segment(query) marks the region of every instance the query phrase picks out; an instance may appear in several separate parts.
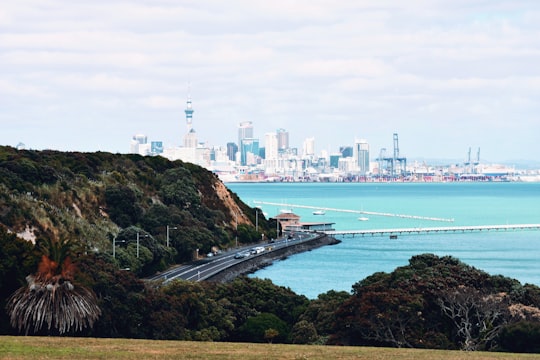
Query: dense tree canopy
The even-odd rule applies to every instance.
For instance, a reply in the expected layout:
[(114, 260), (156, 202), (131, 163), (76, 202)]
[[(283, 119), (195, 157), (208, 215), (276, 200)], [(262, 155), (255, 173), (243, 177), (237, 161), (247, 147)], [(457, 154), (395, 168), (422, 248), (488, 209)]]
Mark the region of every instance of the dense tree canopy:
[[(22, 151), (0, 146), (0, 306), (13, 314), (7, 298), (21, 288), (17, 300), (10, 304), (25, 305), (32, 288), (71, 289), (75, 284), (94, 293), (100, 315), (92, 318), (79, 317), (75, 327), (82, 336), (227, 341), (319, 343), (476, 350), (480, 349), (531, 352), (538, 352), (540, 320), (540, 288), (501, 276), (493, 276), (465, 264), (453, 257), (425, 254), (412, 257), (408, 264), (390, 273), (376, 273), (354, 284), (351, 293), (330, 291), (312, 300), (265, 280), (240, 277), (229, 283), (171, 281), (166, 284), (144, 282), (140, 278), (164, 269), (174, 263), (190, 261), (195, 253), (206, 254), (211, 248), (231, 246), (237, 236), (241, 244), (259, 241), (262, 233), (274, 238), (276, 226), (245, 204), (233, 193), (217, 195), (218, 181), (215, 175), (195, 165), (169, 161), (163, 158), (101, 153), (65, 153), (53, 151)], [(30, 329), (24, 319), (25, 313), (34, 316), (33, 306), (20, 306), (11, 327), (7, 311), (0, 314), (0, 332), (12, 334)], [(66, 314), (58, 323), (51, 322), (49, 334), (73, 331)], [(62, 248), (51, 246), (65, 240), (72, 245), (68, 263)], [(237, 225), (234, 215), (239, 209), (243, 214), (243, 222)], [(47, 333), (46, 320), (36, 331)], [(253, 226), (258, 215), (259, 230)], [(73, 274), (72, 265), (80, 270)]]

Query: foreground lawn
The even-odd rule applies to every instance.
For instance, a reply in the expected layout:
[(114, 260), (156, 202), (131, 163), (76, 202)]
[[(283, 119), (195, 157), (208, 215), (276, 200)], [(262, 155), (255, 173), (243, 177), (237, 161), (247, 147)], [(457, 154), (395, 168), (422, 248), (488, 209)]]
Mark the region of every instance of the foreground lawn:
[(2, 336), (0, 340), (0, 359), (164, 359), (294, 359), (396, 359), (403, 360), (412, 359), (416, 360), (451, 359), (540, 359), (540, 355), (526, 354), (490, 353), (407, 349), (377, 348), (365, 347), (343, 347), (267, 344), (202, 342), (137, 340), (127, 339), (68, 338), (54, 337), (21, 337)]

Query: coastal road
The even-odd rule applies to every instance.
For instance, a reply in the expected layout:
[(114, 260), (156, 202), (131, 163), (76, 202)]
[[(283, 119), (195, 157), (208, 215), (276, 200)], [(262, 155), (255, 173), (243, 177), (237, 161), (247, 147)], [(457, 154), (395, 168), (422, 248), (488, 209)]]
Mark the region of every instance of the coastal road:
[[(293, 245), (308, 241), (320, 235), (315, 233), (303, 233), (297, 233), (291, 238), (281, 238), (272, 243), (265, 243), (251, 244), (247, 246), (240, 247), (224, 253), (209, 257), (186, 264), (172, 268), (146, 279), (149, 281), (162, 281), (166, 283), (173, 280), (178, 279), (193, 281), (203, 281), (232, 266), (255, 257), (260, 256)], [(258, 254), (251, 254), (242, 258), (235, 258), (235, 254), (248, 252), (255, 247), (265, 247), (264, 251)]]

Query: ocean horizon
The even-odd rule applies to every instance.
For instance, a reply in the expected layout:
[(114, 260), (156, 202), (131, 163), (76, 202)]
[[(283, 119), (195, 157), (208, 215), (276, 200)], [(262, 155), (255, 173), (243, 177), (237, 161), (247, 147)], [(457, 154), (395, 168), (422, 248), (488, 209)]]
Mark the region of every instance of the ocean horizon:
[[(252, 207), (259, 206), (267, 218), (273, 217), (285, 208), (301, 216), (301, 222), (333, 222), (335, 230), (379, 229), (400, 228), (421, 228), (443, 226), (526, 224), (540, 224), (540, 183), (470, 183), (226, 183), (227, 187)], [(428, 253), (444, 256), (449, 255), (492, 275), (498, 274), (540, 286), (540, 231), (535, 230), (519, 231), (497, 231), (465, 233), (399, 235), (396, 240), (385, 236), (336, 236), (342, 243), (332, 246), (327, 246), (288, 257), (256, 272), (249, 276), (270, 279), (276, 284), (288, 287), (297, 293), (312, 298), (330, 290), (349, 291), (355, 283), (376, 272), (391, 272), (397, 267), (407, 265), (411, 256)], [(358, 211), (377, 213), (407, 215), (403, 217), (375, 215), (358, 215)], [(318, 208), (330, 208), (353, 211), (325, 211), (323, 215), (316, 215), (312, 212)], [(433, 221), (432, 219), (453, 219), (452, 222)], [(263, 203), (275, 203), (280, 205), (267, 205)]]

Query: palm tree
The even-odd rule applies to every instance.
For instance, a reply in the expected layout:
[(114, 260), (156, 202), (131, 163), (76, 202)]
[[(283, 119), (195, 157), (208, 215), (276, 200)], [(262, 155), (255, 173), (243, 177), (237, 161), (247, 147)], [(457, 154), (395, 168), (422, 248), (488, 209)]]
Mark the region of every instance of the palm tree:
[(85, 287), (73, 284), (76, 268), (70, 258), (75, 244), (69, 240), (62, 240), (58, 241), (46, 240), (41, 247), (43, 254), (36, 274), (26, 276), (27, 285), (17, 290), (9, 299), (6, 307), (10, 317), (10, 322), (13, 327), (26, 334), (30, 332), (37, 333), (45, 326), (48, 333), (56, 332), (60, 335), (72, 331), (80, 331), (87, 327), (92, 327), (97, 318), (101, 315), (101, 311), (97, 304), (97, 299), (94, 293)]

